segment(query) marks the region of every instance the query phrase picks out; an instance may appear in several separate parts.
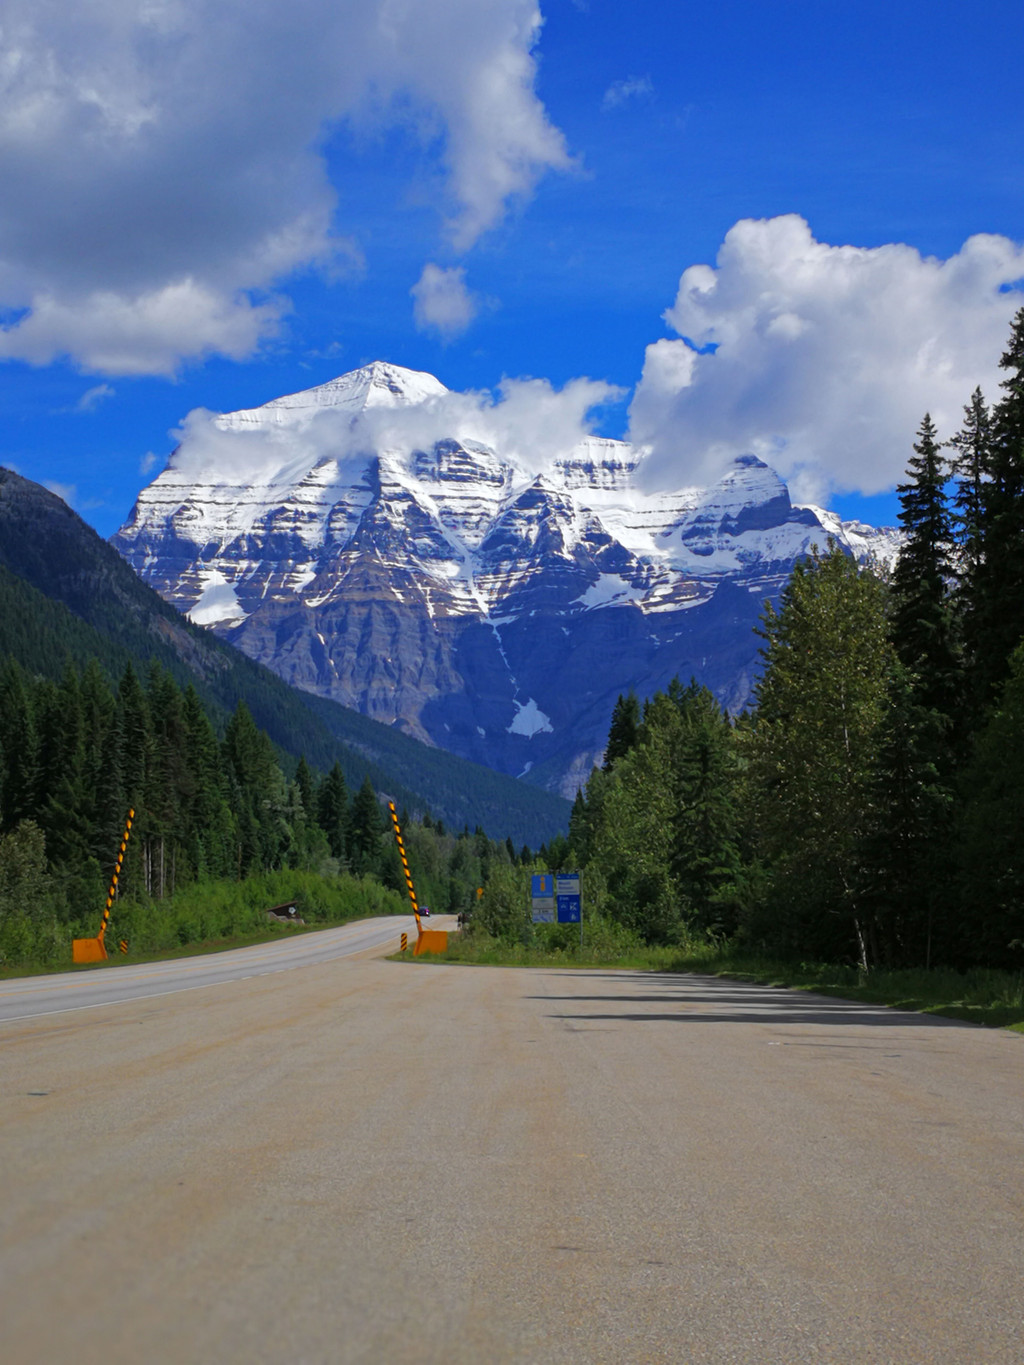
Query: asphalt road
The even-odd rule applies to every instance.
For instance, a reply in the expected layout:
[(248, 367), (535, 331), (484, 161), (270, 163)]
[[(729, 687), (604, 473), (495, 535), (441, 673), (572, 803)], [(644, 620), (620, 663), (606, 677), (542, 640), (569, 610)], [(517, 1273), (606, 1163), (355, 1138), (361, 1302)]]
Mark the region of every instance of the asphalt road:
[(1024, 1359), (1024, 1037), (836, 1001), (685, 976), (481, 969), (385, 962), (364, 956), (0, 1026), (0, 1352), (6, 1365), (141, 1362), (345, 1362), (713, 1362), (717, 1365), (1019, 1365)]
[[(116, 957), (106, 966), (44, 976), (0, 981), (0, 1023), (121, 1002), (129, 1002), (176, 992), (219, 986), (253, 976), (272, 974), (373, 950), (397, 951), (402, 931), (414, 942), (416, 931), (413, 915), (372, 918), (334, 928), (243, 948), (188, 958), (143, 964), (119, 964)], [(448, 916), (440, 926), (456, 922)]]

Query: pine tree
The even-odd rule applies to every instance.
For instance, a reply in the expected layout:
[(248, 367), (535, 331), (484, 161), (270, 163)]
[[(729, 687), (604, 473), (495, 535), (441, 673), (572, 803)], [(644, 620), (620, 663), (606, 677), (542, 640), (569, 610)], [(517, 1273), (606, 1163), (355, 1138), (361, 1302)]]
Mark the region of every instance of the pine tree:
[(317, 817), (320, 826), (327, 838), (331, 856), (341, 861), (346, 856), (346, 832), (349, 822), (348, 794), (340, 763), (336, 762), (321, 783), (317, 797)]
[(954, 502), (954, 517), (958, 550), (957, 572), (961, 592), (966, 590), (969, 597), (981, 559), (984, 510), (984, 485), (989, 477), (992, 433), (991, 415), (980, 388), (976, 388), (964, 410), (963, 425), (948, 444), (956, 451), (952, 467), (957, 480)]
[(303, 810), (308, 818), (314, 818), (316, 813), (315, 786), (313, 775), (303, 753), (299, 759), (294, 778)]
[(871, 812), (863, 843), (862, 902), (877, 960), (890, 968), (957, 962), (958, 951), (950, 924), (954, 871), (951, 858), (954, 802), (945, 759), (948, 734), (942, 715), (918, 702), (918, 678), (894, 659), (888, 687), (887, 706), (878, 734), (878, 752), (871, 779)]
[(925, 414), (908, 468), (909, 481), (898, 486), (901, 508), (899, 518), (905, 537), (893, 577), (892, 625), (895, 648), (903, 664), (914, 676), (914, 690), (917, 703), (946, 717), (952, 716), (959, 688), (959, 659), (954, 640), (951, 600), (953, 528), (945, 491), (947, 473), (931, 415)]
[(637, 742), (640, 719), (640, 709), (638, 699), (633, 691), (626, 696), (620, 694), (613, 708), (603, 767), (607, 770), (611, 769), (617, 761), (630, 752)]
[(673, 853), (673, 871), (691, 919), (699, 928), (730, 932), (736, 927), (726, 903), (726, 894), (739, 872), (738, 815), (736, 805), (737, 759), (731, 723), (709, 690), (693, 681), (685, 689), (674, 678), (667, 695), (681, 718), (671, 777), (675, 802)]
[(215, 734), (195, 689), (190, 683), (182, 699), (185, 759), (190, 785), (183, 802), (181, 814), (182, 824), (181, 838), (187, 850), (192, 875), (198, 878), (229, 876), (235, 869), (236, 829), (226, 798), (226, 785), (221, 763), (221, 753)]
[(1007, 674), (1010, 655), (1024, 635), (1024, 307), (1014, 318), (1009, 344), (999, 363), (1008, 374), (1001, 384), (1004, 395), (992, 412), (987, 480), (982, 485), (980, 553), (969, 610), (972, 621), (970, 636), (974, 649), (972, 661), (978, 699), (982, 705), (989, 701)]
[(379, 802), (367, 774), (352, 803), (347, 842), (352, 870), (357, 875), (366, 875), (374, 872), (378, 864), (384, 823)]

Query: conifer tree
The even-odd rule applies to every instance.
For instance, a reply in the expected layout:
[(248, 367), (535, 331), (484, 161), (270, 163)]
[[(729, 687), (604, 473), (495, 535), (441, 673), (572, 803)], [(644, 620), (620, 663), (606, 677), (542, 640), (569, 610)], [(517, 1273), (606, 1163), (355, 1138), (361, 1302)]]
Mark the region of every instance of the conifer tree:
[(972, 664), (978, 700), (984, 706), (1007, 674), (1009, 656), (1024, 635), (1024, 307), (1014, 318), (1009, 344), (999, 363), (1007, 375), (1001, 383), (1003, 396), (992, 412), (987, 481), (982, 484), (980, 554), (969, 604), (973, 650)]
[(611, 769), (617, 761), (630, 752), (637, 742), (640, 719), (640, 709), (638, 700), (634, 692), (630, 691), (627, 696), (619, 695), (612, 712), (608, 739), (603, 766), (607, 770)]
[(366, 875), (374, 871), (379, 860), (381, 836), (384, 826), (382, 812), (368, 774), (352, 802), (347, 843), (352, 870), (358, 875)]
[(921, 424), (908, 467), (909, 481), (898, 486), (901, 508), (899, 518), (905, 537), (893, 577), (892, 623), (894, 644), (901, 661), (914, 676), (913, 686), (918, 703), (947, 717), (952, 714), (958, 689), (959, 661), (954, 639), (951, 601), (953, 529), (945, 491), (947, 473), (934, 425), (927, 413)]
[(182, 840), (187, 849), (193, 875), (201, 879), (207, 876), (222, 877), (230, 875), (235, 865), (233, 853), (236, 843), (234, 820), (227, 804), (219, 744), (194, 686), (190, 684), (183, 696), (182, 711), (186, 768), (191, 782), (182, 805)]
[(956, 963), (957, 948), (951, 927), (953, 872), (951, 850), (953, 835), (953, 794), (945, 758), (948, 735), (944, 717), (918, 701), (918, 677), (894, 659), (887, 691), (887, 706), (878, 732), (878, 750), (871, 778), (871, 813), (866, 825), (862, 863), (862, 902), (878, 960), (889, 967)]
[(961, 591), (971, 592), (981, 558), (984, 509), (984, 485), (989, 476), (992, 432), (990, 413), (980, 387), (975, 389), (970, 401), (965, 407), (963, 424), (949, 443), (955, 452), (952, 468), (957, 480), (954, 502), (955, 539), (958, 547), (957, 573)]
[(348, 796), (344, 776), (339, 763), (336, 761), (321, 783), (317, 797), (317, 815), (319, 824), (327, 838), (331, 856), (340, 860), (346, 857), (346, 832), (349, 822)]
[(315, 785), (313, 775), (303, 753), (299, 759), (295, 774), (295, 782), (302, 805), (307, 818), (316, 818)]

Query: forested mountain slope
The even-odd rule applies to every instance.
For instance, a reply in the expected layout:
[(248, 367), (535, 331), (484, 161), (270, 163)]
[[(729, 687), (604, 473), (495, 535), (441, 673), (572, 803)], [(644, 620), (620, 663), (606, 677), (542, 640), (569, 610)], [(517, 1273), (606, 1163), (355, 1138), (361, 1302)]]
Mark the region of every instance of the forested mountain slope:
[(332, 702), (301, 694), (263, 667), (191, 623), (142, 582), (120, 556), (56, 496), (12, 471), (0, 468), (0, 653), (45, 676), (58, 677), (68, 656), (81, 666), (90, 657), (98, 658), (109, 675), (116, 678), (130, 661), (142, 672), (154, 658), (183, 686), (192, 682), (209, 713), (221, 727), (242, 699), (256, 722), (284, 752), (325, 770), (338, 760), (352, 788), (368, 774), (375, 788), (413, 809), (428, 809), (454, 827), (480, 825), (494, 836), (536, 846), (565, 826), (569, 805), (557, 797), (425, 745)]

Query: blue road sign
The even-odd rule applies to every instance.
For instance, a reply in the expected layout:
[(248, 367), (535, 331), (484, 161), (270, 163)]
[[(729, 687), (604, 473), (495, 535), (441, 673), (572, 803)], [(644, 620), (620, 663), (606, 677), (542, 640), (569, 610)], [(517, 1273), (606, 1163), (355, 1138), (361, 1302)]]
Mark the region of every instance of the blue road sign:
[(550, 923), (555, 921), (556, 912), (555, 891), (555, 878), (550, 874), (533, 874), (531, 878), (531, 898), (532, 920), (536, 923)]
[(581, 923), (581, 901), (579, 873), (558, 874), (555, 880), (555, 890), (557, 910), (558, 923)]
[(581, 918), (581, 898), (577, 895), (557, 895), (557, 918), (559, 923), (579, 923)]

